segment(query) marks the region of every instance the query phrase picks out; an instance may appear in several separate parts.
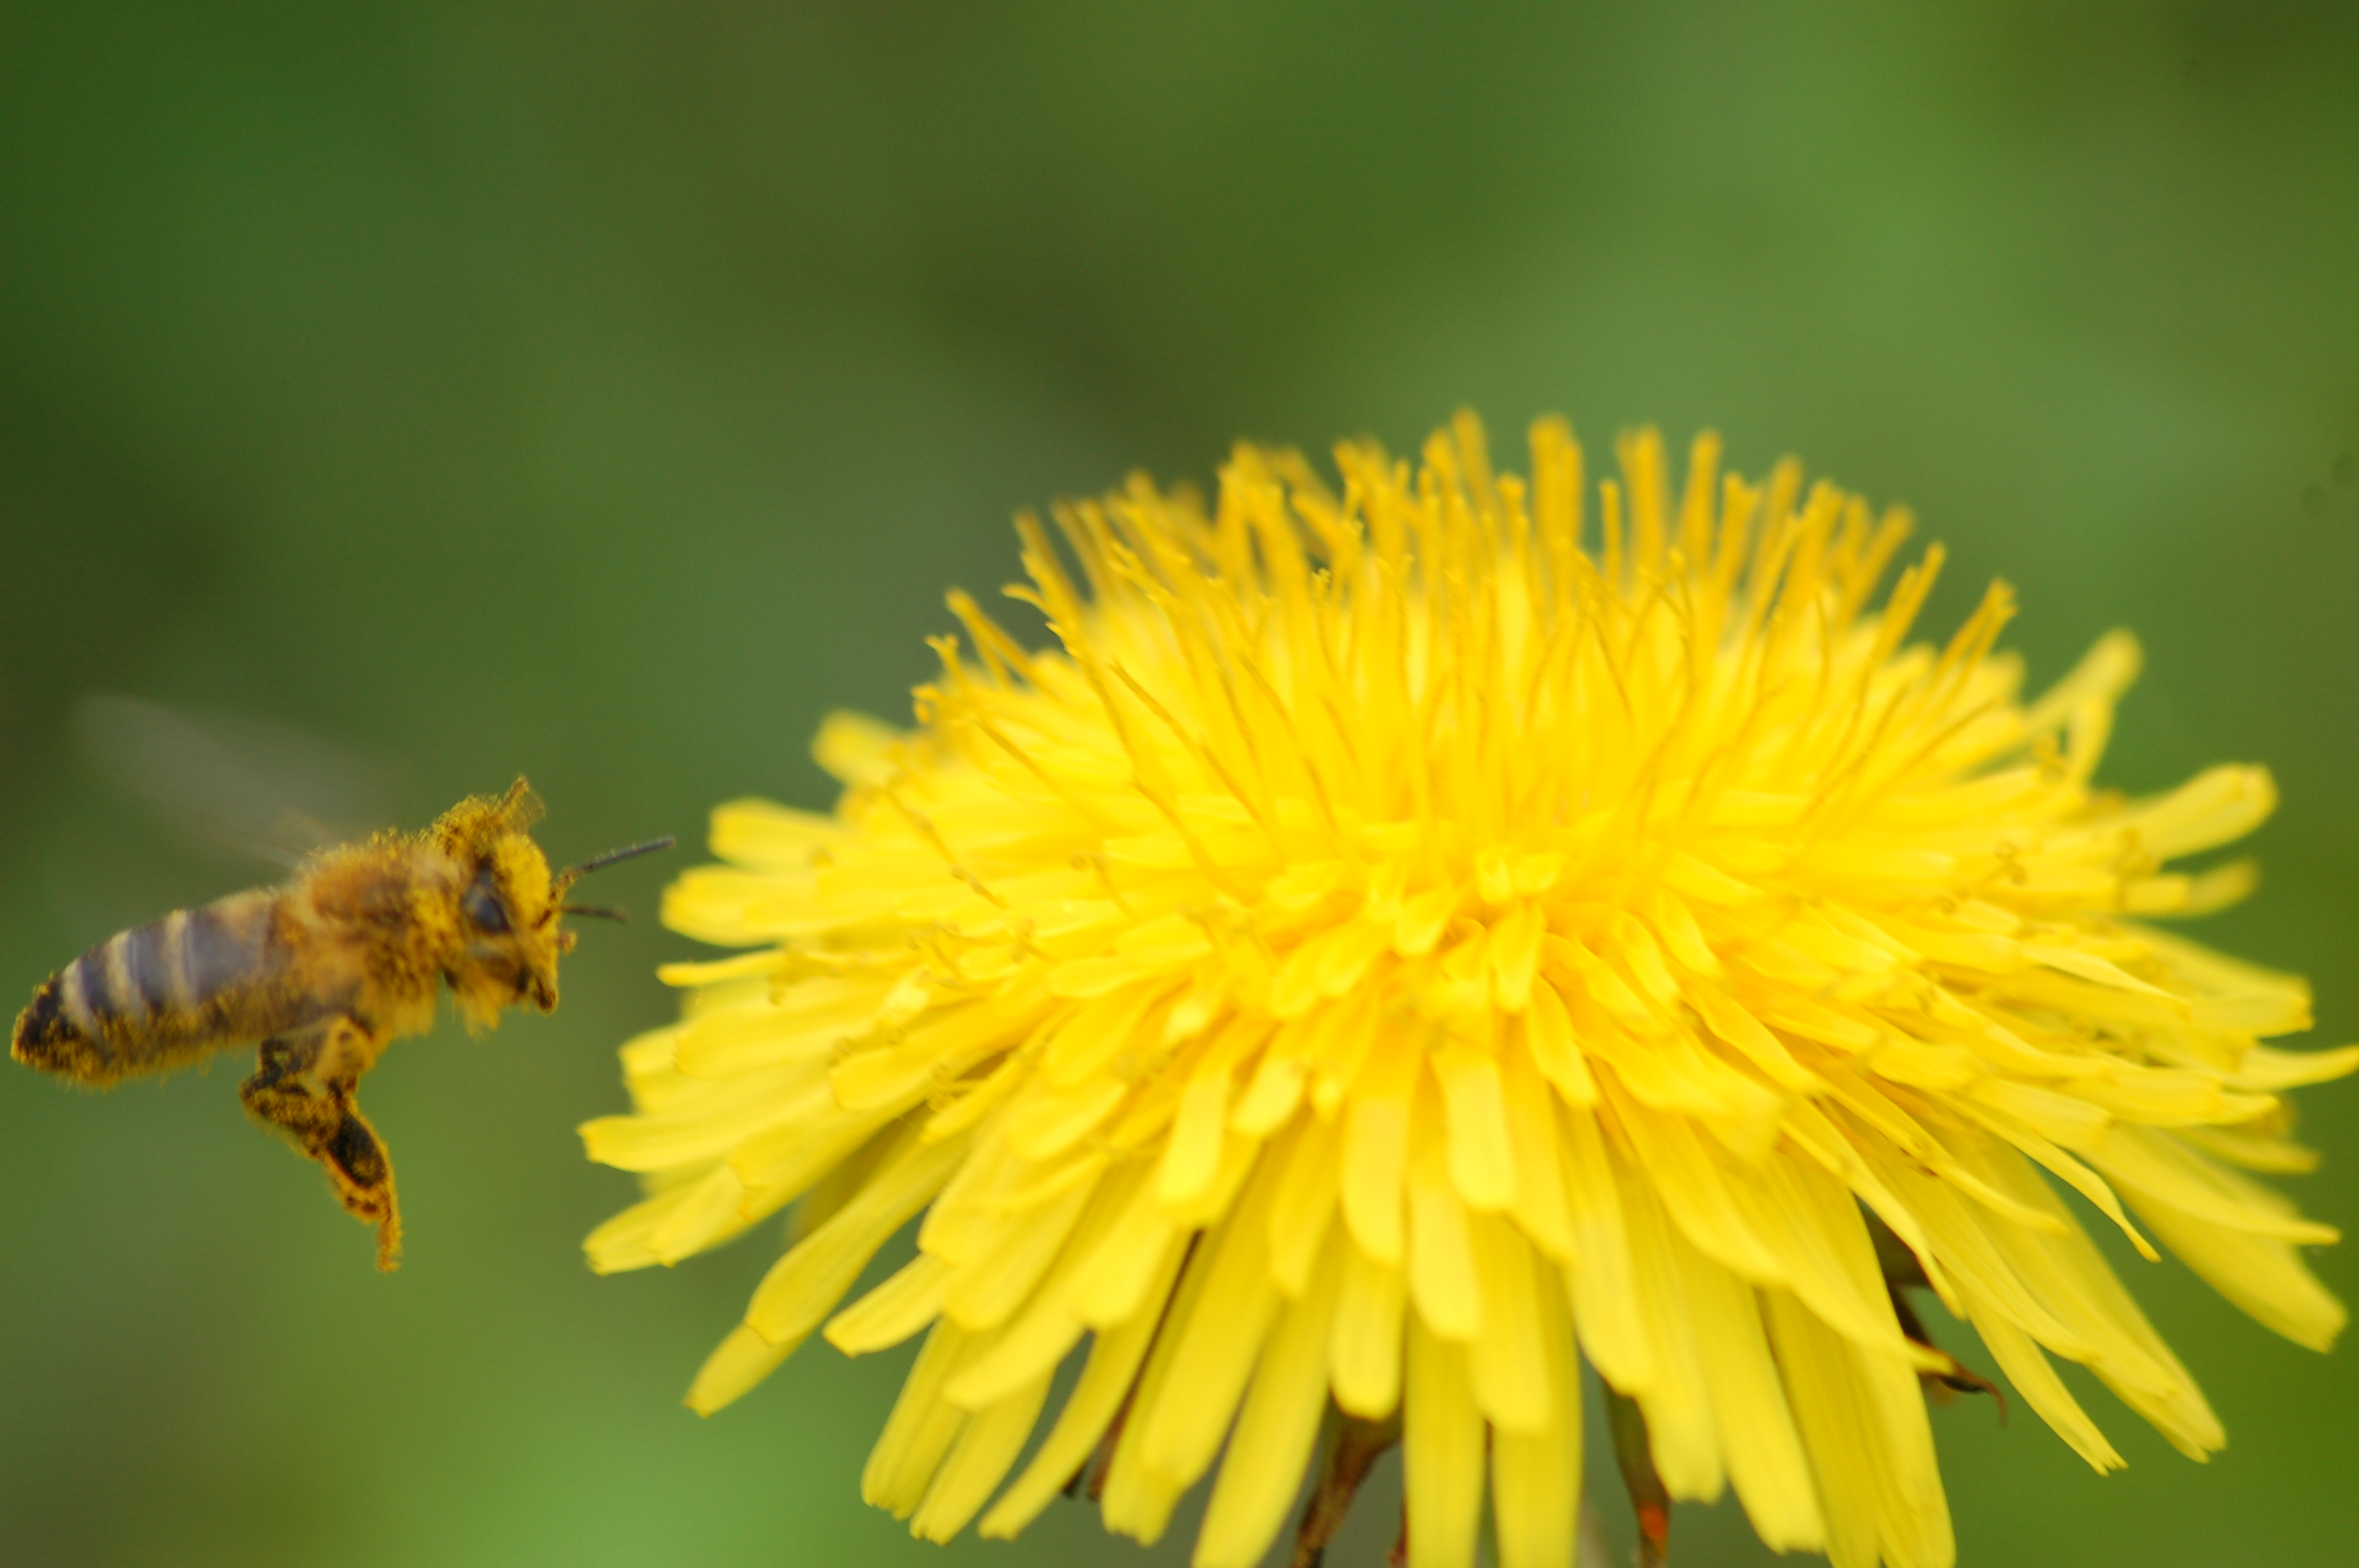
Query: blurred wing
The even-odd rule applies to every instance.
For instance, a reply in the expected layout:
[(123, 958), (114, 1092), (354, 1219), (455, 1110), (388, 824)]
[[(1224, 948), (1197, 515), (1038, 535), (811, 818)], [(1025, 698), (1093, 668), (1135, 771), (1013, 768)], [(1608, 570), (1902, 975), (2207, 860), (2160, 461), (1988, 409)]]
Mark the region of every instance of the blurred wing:
[(83, 754), (104, 779), (144, 803), (186, 837), (290, 866), (321, 846), (362, 837), (387, 821), (388, 769), (344, 747), (253, 717), (174, 708), (118, 694), (95, 693), (80, 699), (71, 724)]

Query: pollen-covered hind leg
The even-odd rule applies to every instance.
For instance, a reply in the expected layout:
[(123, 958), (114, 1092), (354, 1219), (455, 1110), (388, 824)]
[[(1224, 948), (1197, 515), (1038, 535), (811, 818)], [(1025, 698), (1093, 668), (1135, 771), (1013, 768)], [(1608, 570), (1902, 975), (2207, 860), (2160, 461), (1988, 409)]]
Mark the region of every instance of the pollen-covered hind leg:
[(350, 1213), (376, 1226), (378, 1268), (389, 1271), (398, 1263), (400, 1227), (392, 1165), (386, 1148), (356, 1105), (357, 1073), (345, 1072), (322, 1081), (318, 1070), (323, 1062), (343, 1063), (373, 1057), (365, 1033), (354, 1021), (340, 1017), (263, 1042), (259, 1070), (241, 1086), (240, 1095), (252, 1115), (286, 1133), (307, 1155), (324, 1165), (340, 1201)]
[(401, 1233), (391, 1162), (384, 1144), (357, 1106), (350, 1085), (332, 1090), (342, 1106), (342, 1117), (326, 1152), (319, 1156), (329, 1168), (341, 1200), (349, 1212), (377, 1226), (377, 1268), (387, 1272), (398, 1266)]

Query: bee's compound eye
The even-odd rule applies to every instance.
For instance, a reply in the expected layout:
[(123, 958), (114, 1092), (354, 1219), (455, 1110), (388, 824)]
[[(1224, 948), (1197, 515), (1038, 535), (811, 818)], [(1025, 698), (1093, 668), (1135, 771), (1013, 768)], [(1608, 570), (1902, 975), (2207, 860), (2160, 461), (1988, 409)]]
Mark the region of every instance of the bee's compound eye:
[(506, 934), (511, 929), (507, 910), (493, 882), (490, 868), (486, 867), (477, 874), (462, 896), (462, 909), (468, 919), (479, 929), (490, 933)]

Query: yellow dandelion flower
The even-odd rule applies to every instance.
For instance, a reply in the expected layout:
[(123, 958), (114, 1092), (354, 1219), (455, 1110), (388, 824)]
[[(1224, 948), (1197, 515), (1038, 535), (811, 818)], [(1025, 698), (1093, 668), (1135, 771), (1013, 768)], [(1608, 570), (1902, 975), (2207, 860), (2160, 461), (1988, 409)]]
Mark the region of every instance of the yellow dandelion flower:
[[(1721, 473), (1706, 436), (1675, 493), (1655, 436), (1628, 437), (1585, 524), (1582, 455), (1561, 421), (1534, 428), (1529, 481), (1493, 471), (1471, 416), (1429, 441), (1415, 470), (1364, 444), (1339, 449), (1340, 490), (1291, 454), (1239, 449), (1212, 508), (1146, 483), (1057, 513), (1066, 554), (1022, 520), (1027, 587), (1061, 648), (1030, 653), (964, 596), (911, 732), (838, 717), (817, 751), (848, 789), (832, 816), (741, 801), (714, 814), (715, 866), (683, 877), (666, 905), (675, 929), (750, 953), (667, 972), (691, 992), (683, 1020), (624, 1048), (635, 1112), (583, 1129), (593, 1158), (644, 1175), (649, 1195), (589, 1238), (599, 1271), (678, 1262), (799, 1201), (787, 1248), (689, 1396), (705, 1412), (743, 1395), (816, 1330), (853, 1355), (926, 1336), (864, 1474), (864, 1495), (929, 1538), (1015, 1534), (1090, 1463), (1106, 1525), (1147, 1541), (1220, 1460), (1194, 1560), (1208, 1568), (1257, 1562), (1281, 1527), (1334, 1408), (1339, 1472), (1400, 1433), (1413, 1562), (1471, 1564), (1485, 1494), (1506, 1568), (1571, 1562), (1582, 1469), (1582, 1358), (1643, 1422), (1642, 1455), (1671, 1498), (1736, 1494), (1766, 1542), (1854, 1563), (1940, 1568), (1954, 1550), (1919, 1379), (1968, 1375), (1924, 1343), (1899, 1288), (1920, 1281), (1973, 1329), (2019, 1395), (2097, 1469), (2122, 1463), (2048, 1359), (2078, 1361), (2193, 1457), (2223, 1441), (2213, 1414), (2082, 1228), (2093, 1211), (2152, 1259), (2158, 1240), (2268, 1328), (2323, 1348), (2344, 1321), (2296, 1250), (2334, 1238), (2243, 1173), (2302, 1169), (2277, 1091), (2351, 1071), (2359, 1049), (2294, 1055), (2259, 1043), (2308, 1025), (2306, 989), (2147, 925), (2237, 898), (2249, 871), (2165, 868), (2250, 831), (2273, 804), (2265, 771), (2223, 765), (2156, 798), (2126, 800), (2090, 783), (2136, 648), (2116, 633), (2038, 701), (2020, 701), (2001, 586), (1940, 649), (1908, 641), (1939, 549), (1871, 601), (1908, 524), (1781, 464), (1760, 486)], [(915, 1260), (838, 1312), (872, 1257), (919, 1216)], [(1079, 1377), (1035, 1445), (1054, 1375), (1072, 1357)]]

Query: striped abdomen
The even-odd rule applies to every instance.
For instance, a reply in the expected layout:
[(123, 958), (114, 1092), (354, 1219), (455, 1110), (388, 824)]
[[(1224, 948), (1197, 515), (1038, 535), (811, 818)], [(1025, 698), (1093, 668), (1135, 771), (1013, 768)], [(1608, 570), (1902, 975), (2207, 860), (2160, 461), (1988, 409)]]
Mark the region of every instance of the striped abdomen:
[(192, 911), (177, 911), (162, 920), (122, 932), (79, 957), (44, 983), (16, 1023), (12, 1053), (20, 1061), (84, 1081), (103, 1083), (131, 1074), (159, 1070), (276, 1028), (266, 1002), (284, 965), (284, 951), (272, 936), (275, 889), (235, 893)]

